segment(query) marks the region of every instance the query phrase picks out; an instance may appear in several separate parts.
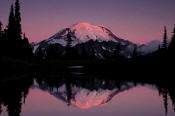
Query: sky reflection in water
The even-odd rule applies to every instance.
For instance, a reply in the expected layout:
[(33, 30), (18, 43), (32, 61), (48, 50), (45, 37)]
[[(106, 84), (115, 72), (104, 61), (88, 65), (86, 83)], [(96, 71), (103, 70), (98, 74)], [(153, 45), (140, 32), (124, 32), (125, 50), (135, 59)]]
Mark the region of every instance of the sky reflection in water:
[[(91, 84), (87, 85), (86, 83), (84, 87), (74, 84), (62, 83), (61, 82), (60, 86), (51, 86), (46, 82), (42, 81), (38, 82), (35, 81), (31, 88), (30, 88), (27, 96), (21, 110), (21, 116), (55, 116), (59, 115), (64, 116), (90, 116), (88, 115), (95, 116), (99, 115), (102, 116), (132, 116), (164, 116), (166, 115), (163, 98), (162, 96), (156, 87), (149, 85), (138, 85), (136, 86), (132, 83), (120, 83), (120, 87), (116, 87), (112, 81), (107, 84), (103, 81), (96, 80), (95, 82), (100, 84), (99, 88), (93, 85), (89, 86)], [(168, 95), (168, 112), (167, 116), (173, 116), (175, 115), (171, 101)], [(5, 107), (2, 107), (3, 110), (0, 116), (8, 116), (8, 114)], [(88, 87), (92, 87), (89, 90)], [(76, 82), (79, 83), (81, 82)]]

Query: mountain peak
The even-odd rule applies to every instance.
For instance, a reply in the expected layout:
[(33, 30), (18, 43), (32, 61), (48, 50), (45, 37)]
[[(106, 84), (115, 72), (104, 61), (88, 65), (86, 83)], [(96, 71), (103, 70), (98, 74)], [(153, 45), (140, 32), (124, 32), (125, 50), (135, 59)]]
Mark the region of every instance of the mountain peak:
[(76, 25), (82, 25), (87, 26), (91, 26), (93, 25), (87, 22), (79, 22), (75, 24), (74, 23), (74, 27)]
[(78, 23), (77, 23), (71, 26), (71, 28), (79, 28), (83, 27), (90, 28), (100, 28), (98, 27), (103, 28), (105, 27), (102, 25), (93, 25), (87, 22), (80, 22)]
[(89, 41), (89, 40), (100, 41), (112, 41), (117, 42), (115, 38), (114, 38), (109, 35), (112, 35), (112, 32), (108, 30), (108, 29), (103, 26), (98, 26), (90, 24), (86, 22), (82, 22), (75, 24), (70, 27), (71, 32), (73, 32), (74, 33), (76, 38), (82, 43), (83, 41), (83, 43)]
[(93, 25), (87, 22), (81, 22), (77, 23), (71, 26), (70, 28), (73, 30), (73, 29), (80, 30), (78, 29), (86, 31), (93, 30), (93, 31), (99, 29), (97, 30), (101, 30), (101, 28), (99, 28), (100, 26)]

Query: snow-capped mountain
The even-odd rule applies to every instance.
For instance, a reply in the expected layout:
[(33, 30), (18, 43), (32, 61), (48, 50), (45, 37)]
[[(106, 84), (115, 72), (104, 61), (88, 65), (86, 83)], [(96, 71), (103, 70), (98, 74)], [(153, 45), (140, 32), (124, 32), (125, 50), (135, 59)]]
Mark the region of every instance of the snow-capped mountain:
[(89, 55), (94, 55), (95, 57), (102, 58), (104, 57), (104, 51), (107, 50), (112, 53), (115, 49), (117, 44), (120, 43), (121, 45), (122, 52), (121, 53), (123, 56), (130, 57), (133, 51), (135, 44), (132, 43), (132, 42), (122, 39), (121, 39), (112, 33), (110, 30), (103, 26), (98, 26), (92, 25), (88, 23), (84, 22), (80, 23), (78, 23), (71, 26), (60, 31), (48, 39), (40, 42), (34, 46), (33, 52), (37, 55), (38, 51), (42, 50), (45, 55), (47, 55), (47, 48), (50, 46), (54, 45), (54, 46), (59, 48), (59, 51), (57, 52), (64, 54), (64, 48), (66, 45), (67, 35), (70, 29), (73, 41), (72, 42), (72, 46), (77, 50), (80, 55), (82, 51), (82, 44), (84, 45), (86, 50)]
[(67, 36), (66, 36), (68, 33), (69, 28), (71, 32), (73, 37), (73, 41), (72, 45), (75, 46), (75, 45), (87, 42), (90, 40), (96, 41), (97, 40), (99, 42), (105, 41), (122, 42), (123, 44), (127, 44), (128, 41), (123, 41), (125, 40), (120, 39), (114, 35), (111, 31), (103, 26), (95, 26), (85, 22), (83, 22), (75, 24), (68, 28), (62, 30), (53, 36), (49, 38), (49, 39), (44, 42), (47, 42), (49, 44), (53, 44), (57, 43), (62, 45), (64, 46), (66, 45), (66, 41), (65, 41)]
[(79, 55), (82, 54), (83, 46), (89, 56), (92, 56), (98, 58), (105, 58), (106, 51), (107, 51), (112, 55), (113, 55), (117, 44), (120, 43), (121, 47), (121, 56), (128, 58), (132, 57), (133, 51), (136, 45), (137, 47), (137, 51), (139, 55), (145, 55), (153, 53), (157, 50), (158, 50), (158, 46), (161, 45), (161, 41), (157, 40), (154, 40), (146, 44), (141, 45), (137, 45), (127, 40), (122, 39), (118, 37), (114, 34), (110, 30), (103, 26), (96, 26), (85, 22), (81, 22), (73, 25), (60, 31), (48, 39), (42, 41), (38, 43), (32, 44), (33, 48), (33, 53), (38, 54), (39, 50), (41, 53), (41, 50), (45, 57), (46, 56), (48, 55), (48, 48), (53, 47), (58, 51), (54, 54), (64, 55), (65, 53), (65, 48), (67, 41), (67, 35), (69, 31), (70, 30), (72, 38), (72, 46), (75, 48)]
[[(109, 84), (102, 80), (95, 80), (96, 83), (87, 83), (83, 86), (81, 86), (81, 83), (84, 83), (80, 80), (77, 80), (77, 85), (72, 84), (68, 85), (64, 83), (63, 83), (58, 87), (49, 87), (46, 82), (43, 81), (42, 83), (38, 84), (36, 80), (34, 83), (34, 87), (39, 88), (42, 90), (46, 91), (50, 94), (57, 98), (57, 99), (62, 101), (68, 105), (71, 105), (81, 109), (86, 109), (97, 106), (101, 106), (106, 104), (110, 101), (111, 101), (113, 97), (122, 92), (130, 89), (134, 87), (134, 84), (132, 83), (123, 83), (118, 86), (120, 87), (117, 87), (115, 82), (110, 82), (110, 84)], [(96, 86), (97, 82), (99, 87), (96, 87), (97, 85)]]

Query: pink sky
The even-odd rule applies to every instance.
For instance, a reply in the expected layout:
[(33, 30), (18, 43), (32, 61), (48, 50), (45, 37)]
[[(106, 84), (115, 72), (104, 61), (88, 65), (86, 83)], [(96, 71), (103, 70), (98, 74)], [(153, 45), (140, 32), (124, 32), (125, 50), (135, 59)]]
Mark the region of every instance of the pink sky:
[[(173, 24), (175, 23), (175, 16), (174, 14), (175, 10), (174, 3), (175, 5), (175, 0), (132, 0), (70, 0), (21, 0), (21, 4), (22, 20), (23, 30), (29, 38), (30, 42), (37, 41), (37, 42), (48, 38), (62, 29), (70, 26), (78, 22), (87, 22), (91, 24), (98, 25), (103, 25), (110, 29), (117, 36), (121, 38), (129, 40), (136, 43), (145, 43), (156, 39), (161, 40), (163, 36), (163, 28), (165, 24), (168, 29), (168, 34), (170, 39), (173, 28)], [(0, 19), (6, 26), (7, 22), (10, 8), (10, 6), (14, 1), (14, 0), (0, 0)]]

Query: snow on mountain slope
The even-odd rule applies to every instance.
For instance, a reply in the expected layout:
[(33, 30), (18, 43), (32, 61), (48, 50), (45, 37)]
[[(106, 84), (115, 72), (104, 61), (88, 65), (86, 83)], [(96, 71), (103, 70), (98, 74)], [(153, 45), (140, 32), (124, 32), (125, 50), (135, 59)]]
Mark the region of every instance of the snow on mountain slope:
[[(144, 55), (152, 53), (158, 50), (159, 44), (161, 47), (162, 43), (160, 40), (154, 40), (146, 44), (142, 45), (141, 44), (138, 48), (138, 52), (142, 55)], [(169, 45), (170, 42), (170, 39), (167, 41)]]
[(143, 55), (146, 54), (152, 53), (156, 51), (157, 49), (158, 51), (158, 46), (161, 45), (161, 41), (157, 40), (154, 40), (144, 45), (139, 46), (138, 48), (138, 52)]
[(100, 42), (103, 41), (111, 41), (116, 42), (122, 40), (117, 37), (109, 30), (103, 26), (95, 26), (85, 22), (80, 22), (82, 23), (78, 23), (73, 25), (68, 28), (62, 30), (44, 42), (48, 42), (49, 44), (53, 44), (58, 43), (64, 46), (66, 45), (66, 41), (65, 41), (67, 36), (66, 36), (68, 32), (68, 29), (70, 29), (73, 37), (72, 40), (73, 38), (73, 44), (72, 42), (73, 46), (74, 46), (78, 44), (86, 42), (90, 40), (94, 40), (94, 41), (96, 40)]
[(110, 36), (109, 35), (110, 33), (105, 27), (101, 26), (96, 26), (83, 22), (84, 23), (79, 23), (75, 25), (72, 26), (71, 29), (72, 32), (75, 32), (75, 36), (81, 40), (79, 41), (85, 42), (91, 39), (93, 40), (104, 41), (115, 41), (116, 43), (116, 40)]

